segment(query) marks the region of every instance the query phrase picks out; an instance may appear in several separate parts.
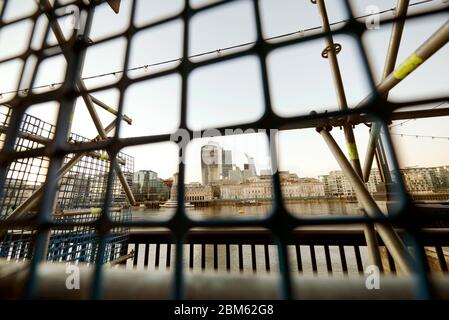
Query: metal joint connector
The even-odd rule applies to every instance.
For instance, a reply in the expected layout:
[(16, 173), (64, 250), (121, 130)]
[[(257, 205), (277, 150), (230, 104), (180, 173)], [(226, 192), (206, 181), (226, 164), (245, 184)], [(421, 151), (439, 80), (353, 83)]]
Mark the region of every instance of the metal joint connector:
[(342, 47), (340, 44), (336, 43), (334, 43), (333, 46), (328, 46), (322, 51), (321, 56), (326, 59), (328, 58), (328, 53), (332, 51), (332, 50), (336, 52), (334, 53), (337, 54), (341, 51)]

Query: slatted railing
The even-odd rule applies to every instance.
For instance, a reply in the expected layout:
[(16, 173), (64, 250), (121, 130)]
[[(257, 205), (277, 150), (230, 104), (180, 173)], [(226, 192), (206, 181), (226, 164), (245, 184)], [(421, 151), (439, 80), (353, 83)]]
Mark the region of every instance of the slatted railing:
[[(190, 232), (183, 247), (183, 266), (185, 270), (207, 270), (253, 272), (275, 272), (279, 270), (276, 246), (271, 235), (268, 231), (261, 229), (244, 230), (240, 229), (230, 230), (197, 229)], [(322, 275), (327, 274), (359, 274), (364, 272), (369, 263), (366, 249), (366, 245), (362, 230), (357, 229), (335, 230), (298, 230), (293, 233), (293, 237), (288, 247), (290, 270), (305, 273)], [(174, 262), (175, 247), (169, 234), (166, 230), (132, 231), (128, 243), (128, 252), (134, 251), (134, 258), (127, 261), (127, 267), (132, 268), (153, 270), (170, 269)], [(427, 257), (427, 267), (429, 272), (447, 272), (449, 260), (449, 229), (436, 228), (424, 230), (420, 235), (420, 242), (424, 247)], [(390, 254), (379, 240), (384, 272), (397, 273), (397, 268)]]

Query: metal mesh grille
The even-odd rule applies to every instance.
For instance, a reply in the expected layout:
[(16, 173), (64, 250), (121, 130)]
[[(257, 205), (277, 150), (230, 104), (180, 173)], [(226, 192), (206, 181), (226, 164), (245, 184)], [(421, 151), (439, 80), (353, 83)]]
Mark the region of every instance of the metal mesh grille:
[[(104, 202), (110, 162), (105, 157), (105, 152), (94, 152), (81, 158), (61, 179), (58, 191), (54, 219), (61, 223), (81, 223), (95, 221), (99, 216), (100, 211), (94, 208), (101, 208)], [(19, 159), (11, 163), (7, 171), (7, 176), (1, 201), (1, 220), (5, 220), (18, 207), (44, 184), (49, 164), (48, 156)], [(78, 226), (70, 229), (52, 231), (48, 247), (47, 259), (53, 261), (65, 261), (94, 262), (97, 242), (95, 228)], [(52, 140), (56, 127), (26, 113), (19, 129), (20, 133), (16, 143), (15, 150), (20, 151), (32, 150), (45, 145)], [(26, 229), (20, 230), (10, 230), (3, 240), (0, 256), (9, 260), (21, 260), (31, 257), (30, 244), (33, 238), (34, 230)], [(131, 216), (128, 202), (118, 180), (114, 177), (112, 194), (114, 210), (111, 216), (114, 221), (120, 222), (129, 221)], [(108, 245), (104, 263), (118, 258), (126, 252), (127, 227), (116, 228), (108, 238)], [(133, 170), (133, 158), (121, 152), (118, 156), (123, 170), (129, 181)], [(89, 140), (73, 133), (69, 137), (70, 142), (85, 142)], [(10, 110), (2, 116), (4, 120), (1, 125), (6, 131), (9, 125)], [(64, 158), (65, 165), (73, 158), (73, 153)], [(26, 213), (30, 216), (36, 215), (36, 208)], [(4, 133), (0, 141), (4, 143)]]
[[(393, 112), (401, 108), (445, 101), (448, 96), (395, 103), (385, 100), (385, 89), (375, 85), (362, 39), (367, 25), (355, 18), (350, 1), (341, 1), (348, 18), (328, 32), (322, 32), (318, 29), (301, 37), (282, 37), (268, 40), (263, 37), (260, 5), (258, 1), (251, 1), (256, 27), (256, 41), (241, 46), (224, 54), (215, 51), (199, 55), (205, 58), (198, 61), (189, 56), (190, 22), (194, 16), (221, 6), (226, 2), (214, 2), (195, 9), (186, 3), (181, 13), (153, 22), (138, 26), (131, 23), (122, 31), (94, 43), (88, 39), (95, 8), (103, 1), (73, 1), (80, 11), (86, 13), (85, 30), (83, 37), (74, 35), (60, 43), (62, 52), (53, 44), (46, 44), (35, 50), (29, 41), (27, 50), (0, 61), (0, 65), (18, 58), (27, 63), (32, 58), (37, 66), (53, 56), (64, 56), (68, 66), (63, 82), (54, 84), (52, 91), (21, 90), (7, 103), (12, 106), (3, 123), (10, 123), (3, 134), (0, 177), (2, 210), (18, 203), (11, 203), (6, 190), (17, 190), (24, 198), (28, 187), (19, 186), (24, 177), (15, 180), (14, 172), (25, 172), (19, 166), (38, 167), (47, 171), (45, 177), (37, 173), (32, 191), (45, 179), (44, 192), (39, 200), (36, 219), (5, 219), (0, 222), (1, 231), (15, 229), (34, 230), (34, 242), (26, 242), (28, 252), (33, 252), (31, 270), (25, 295), (32, 298), (36, 288), (36, 270), (44, 254), (55, 260), (82, 251), (88, 262), (95, 256), (96, 270), (92, 293), (94, 299), (102, 296), (101, 279), (103, 262), (112, 259), (119, 248), (111, 248), (111, 235), (115, 243), (122, 241), (123, 231), (130, 227), (165, 227), (171, 230), (176, 245), (173, 294), (172, 298), (181, 298), (183, 294), (183, 274), (182, 270), (183, 242), (188, 230), (195, 227), (263, 227), (271, 231), (278, 246), (283, 298), (292, 298), (289, 268), (286, 245), (294, 229), (301, 226), (370, 223), (389, 226), (393, 223), (407, 230), (409, 246), (415, 246), (418, 253), (421, 248), (414, 237), (427, 218), (414, 214), (420, 211), (411, 200), (403, 185), (391, 139), (385, 124), (392, 120), (432, 116), (437, 114), (425, 111)], [(264, 114), (259, 120), (227, 127), (232, 128), (288, 129), (319, 128), (327, 141), (331, 141), (327, 128), (375, 122), (381, 130), (381, 147), (386, 166), (385, 177), (400, 204), (397, 211), (388, 216), (335, 216), (323, 218), (301, 218), (292, 216), (283, 206), (279, 174), (273, 173), (273, 206), (271, 214), (264, 219), (192, 220), (184, 209), (184, 183), (178, 183), (177, 196), (178, 206), (173, 217), (166, 221), (129, 221), (122, 214), (121, 219), (114, 219), (115, 201), (124, 202), (124, 195), (116, 189), (119, 172), (132, 170), (132, 159), (118, 152), (126, 147), (169, 141), (173, 138), (168, 133), (134, 138), (119, 138), (122, 122), (123, 96), (131, 84), (176, 73), (181, 77), (180, 129), (185, 129), (193, 138), (193, 132), (187, 125), (187, 105), (189, 78), (195, 69), (239, 58), (249, 56), (257, 58), (263, 88)], [(281, 117), (273, 112), (266, 58), (274, 50), (317, 39), (342, 34), (350, 36), (357, 44), (373, 94), (356, 108), (291, 117)], [(132, 40), (138, 32), (154, 28), (180, 18), (184, 25), (182, 37), (182, 58), (166, 61), (167, 68), (135, 78), (122, 71), (112, 73), (120, 79), (100, 86), (88, 91), (79, 79), (86, 49), (100, 45), (111, 39), (126, 39), (126, 47), (122, 70), (128, 70)], [(75, 99), (106, 89), (117, 89), (120, 93), (120, 100), (114, 124), (117, 128), (112, 138), (107, 138), (97, 124), (101, 139), (87, 140), (69, 133)], [(1, 1), (0, 26), (2, 30), (25, 20), (35, 25), (40, 16), (45, 16), (52, 22), (45, 25), (45, 34), (58, 33), (56, 9), (65, 7), (60, 0), (51, 5), (49, 1), (42, 0), (38, 10), (14, 21), (4, 21), (3, 16), (9, 1)], [(56, 127), (51, 127), (25, 114), (27, 108), (35, 103), (57, 101), (60, 107)], [(64, 188), (56, 193), (58, 171), (72, 156), (106, 149), (112, 164), (88, 155), (61, 179)], [(74, 215), (66, 218), (58, 217), (58, 205), (60, 209), (102, 207), (97, 220)], [(77, 248), (67, 252), (67, 226), (86, 237), (79, 235), (80, 243), (91, 243), (94, 229), (98, 237), (98, 245), (93, 248), (70, 244)], [(416, 292), (427, 298), (431, 291), (426, 280), (422, 259), (415, 259), (409, 267), (422, 277)], [(103, 175), (96, 196), (84, 196), (84, 184), (89, 183), (90, 174)], [(444, 12), (447, 8), (410, 13), (405, 20), (410, 21)], [(53, 139), (44, 147), (40, 144), (19, 136), (21, 131)], [(36, 74), (35, 70), (28, 76), (23, 69), (20, 81), (21, 86), (33, 87)], [(396, 79), (405, 77), (413, 62), (408, 61)], [(178, 172), (180, 181), (184, 181), (185, 173), (184, 161), (180, 161)], [(130, 21), (135, 21), (137, 2), (132, 0)], [(275, 141), (269, 141), (275, 147), (270, 149), (273, 166), (277, 158)], [(126, 164), (122, 171), (109, 170), (120, 164), (124, 157)], [(384, 18), (380, 24), (390, 24), (402, 18)], [(328, 47), (323, 56), (339, 51), (337, 47)], [(438, 115), (447, 114), (447, 109), (439, 108)], [(86, 168), (92, 169), (95, 173), (86, 173)], [(69, 136), (78, 143), (70, 143)], [(47, 241), (51, 233), (50, 249)], [(180, 150), (181, 160), (186, 155)], [(11, 247), (6, 241), (2, 246)], [(20, 231), (20, 238), (26, 234)], [(226, 128), (218, 128), (222, 133)], [(3, 218), (7, 211), (2, 211)]]

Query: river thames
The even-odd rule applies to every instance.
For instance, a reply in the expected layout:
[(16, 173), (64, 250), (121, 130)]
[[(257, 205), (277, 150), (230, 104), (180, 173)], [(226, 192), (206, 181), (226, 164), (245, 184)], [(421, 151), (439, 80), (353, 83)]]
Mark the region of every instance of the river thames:
[[(294, 215), (302, 217), (313, 216), (360, 215), (359, 203), (335, 199), (329, 200), (305, 200), (285, 203), (288, 210)], [(235, 205), (187, 208), (187, 214), (193, 219), (200, 219), (216, 218), (223, 219), (230, 218), (235, 219), (264, 217), (271, 212), (272, 205), (268, 204), (261, 204), (257, 205)], [(137, 208), (132, 211), (134, 221), (153, 220), (164, 220), (169, 218), (174, 214), (175, 208), (162, 208), (158, 209), (144, 208)], [(324, 246), (316, 246), (316, 261), (318, 274), (327, 274)], [(312, 266), (310, 248), (302, 245), (302, 262), (305, 273), (312, 274)], [(349, 273), (358, 274), (353, 248), (345, 248)], [(250, 246), (243, 244), (243, 260), (245, 272), (252, 272)], [(256, 245), (256, 258), (258, 271), (265, 271), (264, 263), (265, 259), (263, 246)], [(277, 249), (275, 245), (269, 245), (269, 251), (271, 270), (276, 271), (278, 267)], [(213, 245), (205, 245), (205, 257), (206, 269), (212, 269), (214, 261), (213, 256)], [(337, 263), (340, 257), (338, 248), (330, 246), (330, 255), (333, 262), (333, 268), (342, 274), (341, 266)], [(200, 245), (194, 245), (193, 257), (195, 270), (200, 270), (202, 251)], [(238, 271), (237, 267), (238, 255), (237, 245), (231, 245), (230, 252), (232, 262), (231, 270)], [(224, 245), (218, 245), (218, 270), (224, 270)], [(296, 263), (295, 246), (288, 246), (291, 268), (295, 269)], [(368, 261), (366, 247), (361, 246), (360, 251), (363, 266), (367, 267)], [(164, 263), (166, 256), (166, 245), (161, 245), (160, 256), (161, 268), (165, 268)], [(148, 247), (150, 260), (155, 259), (156, 245), (151, 243)], [(184, 268), (188, 269), (189, 247), (185, 244), (184, 261)], [(143, 267), (143, 254), (138, 257), (138, 269)], [(385, 202), (378, 202), (379, 207), (385, 212)], [(353, 228), (360, 229), (361, 226), (340, 226), (340, 228)], [(173, 260), (175, 248), (172, 244), (171, 255)], [(318, 228), (326, 228), (324, 225)]]
[[(303, 217), (307, 216), (340, 215), (357, 215), (361, 214), (358, 203), (335, 199), (329, 200), (305, 200), (285, 203), (286, 207), (292, 215)], [(263, 218), (271, 212), (272, 204), (261, 204), (257, 205), (225, 205), (204, 207), (186, 208), (187, 214), (194, 219), (221, 218), (243, 218), (258, 217)], [(174, 212), (175, 208), (137, 208), (132, 211), (134, 221), (153, 219), (157, 220), (169, 218)], [(385, 202), (377, 202), (381, 209), (385, 211)]]

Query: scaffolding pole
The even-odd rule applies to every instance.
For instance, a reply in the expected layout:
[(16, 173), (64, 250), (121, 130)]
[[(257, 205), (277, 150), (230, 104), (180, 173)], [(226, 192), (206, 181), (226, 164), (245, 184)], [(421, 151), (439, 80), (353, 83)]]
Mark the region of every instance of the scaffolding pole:
[[(362, 204), (367, 214), (372, 218), (377, 218), (382, 216), (382, 212), (370, 194), (360, 176), (355, 171), (328, 130), (332, 128), (321, 129), (316, 129), (321, 135), (339, 164), (342, 170), (348, 178), (355, 191), (357, 198)], [(410, 254), (400, 238), (392, 226), (380, 223), (374, 223), (375, 227), (379, 235), (395, 261), (403, 271), (410, 274), (416, 269), (413, 266), (413, 260)]]
[[(92, 97), (87, 93), (87, 90), (82, 79), (79, 76), (76, 82), (78, 89), (81, 93), (83, 99), (86, 105), (98, 132), (101, 139), (106, 139), (107, 136), (99, 118), (96, 112), (95, 107), (92, 101)], [(132, 191), (127, 182), (120, 168), (116, 162), (114, 165), (114, 169), (121, 183), (130, 204), (133, 205), (135, 204), (135, 200)], [(51, 28), (55, 36), (64, 56), (68, 61), (67, 57), (67, 53), (64, 46), (66, 42), (65, 37), (57, 20), (51, 23)], [(52, 6), (48, 0), (43, 0), (44, 4), (47, 9), (51, 9)], [(47, 12), (47, 16), (50, 21), (52, 21), (51, 17), (49, 17)], [(112, 156), (108, 150), (109, 157)], [(111, 164), (113, 161), (111, 159)]]
[[(52, 142), (52, 140), (38, 135), (26, 132), (19, 131), (17, 134), (18, 137), (24, 139), (28, 140), (47, 146)], [(102, 160), (108, 160), (109, 158), (108, 156), (96, 151), (92, 151), (87, 153), (88, 156)], [(6, 134), (7, 132), (7, 127), (2, 125), (0, 125), (0, 133), (2, 133)], [(118, 157), (117, 156), (117, 160), (119, 164), (123, 165), (127, 164), (125, 160)], [(108, 132), (110, 131), (109, 129)]]
[[(356, 106), (359, 107), (366, 105), (374, 96), (378, 94), (386, 98), (390, 90), (392, 89), (406, 77), (440, 49), (449, 41), (449, 20), (448, 20), (402, 63), (395, 69), (390, 71), (376, 88), (376, 92), (369, 95)], [(370, 134), (369, 142), (367, 151), (367, 155), (364, 167), (364, 180), (367, 182), (371, 168), (373, 156), (377, 141), (380, 134), (380, 125), (374, 122)], [(396, 38), (393, 39), (393, 33), (391, 41), (400, 41)], [(390, 67), (390, 66), (386, 64), (385, 68)]]
[[(411, 73), (435, 53), (449, 41), (449, 19), (417, 49), (407, 58), (376, 87), (376, 92), (383, 96), (387, 93)], [(358, 104), (358, 106), (366, 105), (372, 98), (374, 94), (372, 93)]]
[[(118, 116), (118, 111), (108, 105), (102, 101), (91, 95), (89, 95), (91, 99), (94, 103), (110, 113), (116, 116)], [(130, 125), (132, 125), (132, 119), (127, 116), (128, 115), (123, 115), (122, 117), (123, 121), (127, 122)]]
[[(398, 0), (397, 4), (396, 15), (397, 20), (393, 23), (384, 69), (382, 79), (383, 81), (394, 69), (396, 64), (398, 53), (403, 31), (409, 3), (409, 0)], [(365, 157), (365, 162), (363, 168), (363, 177), (365, 182), (368, 182), (371, 170), (376, 148), (378, 141), (378, 136), (380, 132), (381, 124), (377, 122), (373, 122), (370, 132), (370, 136)], [(384, 96), (388, 98), (388, 91)]]
[[(95, 107), (89, 95), (83, 93), (83, 99), (87, 107), (89, 112), (98, 132), (101, 139), (106, 139), (107, 135), (103, 126), (95, 109)], [(131, 189), (128, 184), (125, 177), (118, 164), (114, 162), (114, 169), (124, 189), (126, 195), (131, 205), (135, 205), (135, 199)], [(86, 89), (82, 80), (79, 78), (78, 84), (80, 89), (85, 92)], [(112, 156), (108, 151), (110, 157)]]
[[(322, 57), (329, 60), (338, 101), (339, 108), (343, 111), (348, 109), (348, 106), (345, 93), (342, 79), (337, 57), (337, 53), (341, 50), (341, 45), (334, 43), (327, 14), (326, 8), (324, 0), (317, 0), (316, 3), (318, 7), (322, 22), (323, 31), (327, 33), (326, 38), (325, 36), (326, 47), (322, 53)], [(357, 174), (362, 178), (362, 172), (357, 147), (353, 131), (351, 124), (345, 124), (343, 127), (348, 153), (352, 166)], [(364, 227), (364, 232), (368, 248), (369, 255), (372, 263), (382, 269), (382, 264), (379, 249), (375, 232), (373, 225), (368, 222)]]

